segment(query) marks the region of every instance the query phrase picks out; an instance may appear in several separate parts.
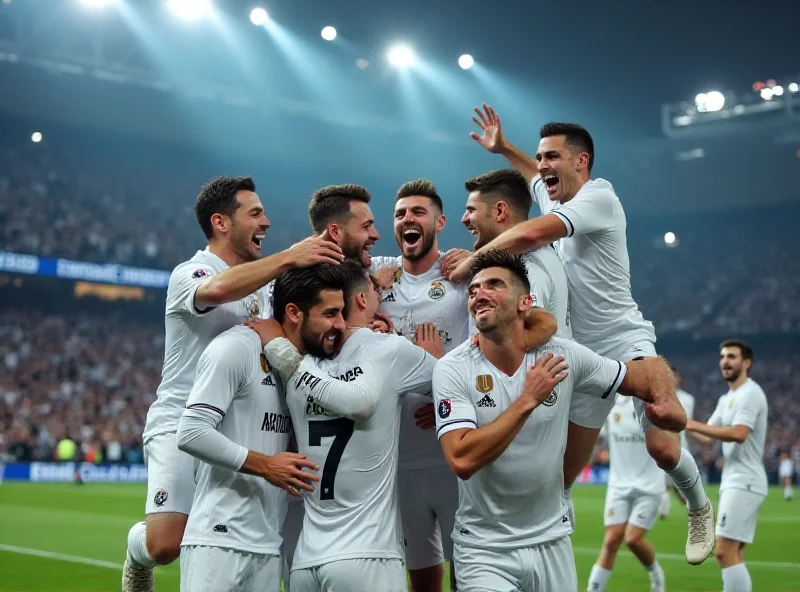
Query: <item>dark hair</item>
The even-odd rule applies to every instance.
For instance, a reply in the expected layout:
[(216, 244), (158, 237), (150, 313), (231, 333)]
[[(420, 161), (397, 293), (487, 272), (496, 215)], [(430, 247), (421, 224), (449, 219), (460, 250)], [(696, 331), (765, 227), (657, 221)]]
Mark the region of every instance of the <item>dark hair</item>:
[(436, 206), (441, 213), (443, 210), (442, 198), (439, 196), (435, 187), (431, 181), (424, 179), (417, 179), (405, 183), (397, 190), (396, 200), (412, 196), (423, 196), (429, 198)]
[(344, 185), (333, 185), (324, 187), (313, 193), (308, 210), (309, 219), (312, 229), (316, 233), (322, 233), (330, 222), (345, 224), (351, 217), (350, 202), (354, 200), (368, 203), (372, 200), (368, 190), (361, 186), (353, 184)]
[(594, 145), (592, 137), (586, 129), (579, 125), (571, 123), (551, 122), (542, 126), (540, 130), (540, 138), (562, 135), (565, 136), (565, 144), (570, 147), (573, 154), (575, 150), (588, 153), (588, 170), (591, 174), (594, 162)]
[(345, 291), (346, 287), (342, 274), (337, 271), (337, 266), (325, 263), (321, 263), (305, 268), (293, 269), (283, 273), (275, 280), (272, 298), (273, 317), (279, 322), (284, 322), (286, 306), (291, 303), (296, 305), (305, 314), (320, 301), (320, 295), (323, 290), (340, 290)]
[(196, 200), (195, 211), (198, 222), (207, 239), (213, 239), (213, 226), (211, 222), (212, 215), (217, 214), (232, 216), (239, 206), (237, 195), (238, 191), (255, 191), (255, 185), (251, 177), (215, 177), (206, 183), (202, 188)]
[(754, 360), (754, 352), (752, 347), (744, 341), (739, 339), (726, 339), (720, 344), (719, 349), (721, 350), (727, 347), (739, 347), (743, 360)]
[(349, 306), (355, 293), (359, 291), (365, 291), (365, 287), (372, 281), (367, 271), (360, 260), (352, 259), (347, 259), (336, 268), (337, 273), (341, 275), (344, 288), (344, 294), (345, 310), (343, 313), (345, 317), (349, 314)]
[(499, 249), (493, 249), (476, 255), (469, 274), (469, 282), (481, 271), (485, 269), (497, 267), (503, 268), (509, 270), (520, 282), (525, 289), (526, 293), (530, 293), (530, 284), (526, 268), (521, 255), (514, 255), (505, 250)]
[(523, 175), (512, 169), (501, 169), (493, 171), (468, 179), (465, 183), (465, 187), (468, 192), (478, 191), (483, 199), (496, 203), (501, 200), (507, 203), (517, 218), (527, 219), (532, 205), (532, 198), (528, 184)]

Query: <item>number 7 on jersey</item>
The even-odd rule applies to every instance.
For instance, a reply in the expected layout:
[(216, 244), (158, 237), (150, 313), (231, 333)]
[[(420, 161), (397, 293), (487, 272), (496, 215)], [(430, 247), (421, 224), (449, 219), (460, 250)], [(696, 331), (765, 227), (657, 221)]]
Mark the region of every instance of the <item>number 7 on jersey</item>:
[(355, 421), (347, 418), (336, 418), (338, 419), (309, 421), (309, 446), (321, 446), (323, 438), (330, 437), (334, 438), (323, 467), (323, 472), (320, 484), (320, 500), (329, 500), (334, 499), (334, 489), (336, 473), (346, 446), (353, 434)]

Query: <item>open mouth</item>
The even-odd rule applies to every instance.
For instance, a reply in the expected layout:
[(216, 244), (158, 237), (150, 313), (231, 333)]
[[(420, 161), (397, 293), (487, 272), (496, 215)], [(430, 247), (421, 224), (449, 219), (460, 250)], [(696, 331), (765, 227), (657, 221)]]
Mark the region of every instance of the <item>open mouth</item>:
[(544, 183), (547, 190), (548, 194), (552, 195), (557, 191), (560, 185), (560, 181), (557, 175), (550, 173), (546, 173), (542, 175), (542, 180)]
[(252, 236), (251, 242), (259, 249), (261, 249), (261, 246), (263, 241), (266, 235), (262, 233), (258, 233)]
[(422, 238), (422, 234), (420, 230), (416, 228), (408, 228), (403, 231), (403, 243), (405, 247), (412, 248), (418, 246)]
[(475, 308), (475, 316), (476, 320), (480, 318), (484, 317), (490, 313), (491, 313), (494, 307), (488, 304), (481, 304)]
[(367, 243), (363, 248), (361, 253), (362, 265), (365, 267), (369, 267), (371, 264), (371, 256), (369, 252), (375, 243)]

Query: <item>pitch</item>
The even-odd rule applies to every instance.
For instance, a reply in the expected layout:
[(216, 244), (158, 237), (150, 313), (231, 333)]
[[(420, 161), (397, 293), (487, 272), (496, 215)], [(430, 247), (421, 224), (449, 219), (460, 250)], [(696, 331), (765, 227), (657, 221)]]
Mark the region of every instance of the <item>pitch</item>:
[[(54, 484), (6, 483), (0, 486), (0, 592), (83, 592), (119, 589), (126, 534), (132, 522), (142, 518), (145, 489), (144, 485), (90, 484), (82, 486)], [(754, 589), (775, 592), (800, 592), (800, 509), (797, 502), (784, 502), (781, 488), (772, 488), (760, 512), (755, 544), (747, 550), (748, 567), (752, 575)], [(720, 587), (719, 569), (713, 557), (697, 568), (687, 565), (683, 556), (686, 527), (681, 508), (673, 501), (673, 513), (668, 519), (659, 521), (649, 536), (655, 545), (667, 577), (667, 589), (671, 592), (694, 591), (718, 591)], [(602, 516), (605, 488), (600, 486), (578, 486), (573, 489), (578, 527), (573, 537), (580, 587), (584, 589), (603, 536)], [(616, 592), (648, 590), (649, 581), (645, 572), (628, 551), (621, 551), (608, 588)], [(177, 590), (179, 586), (178, 563), (156, 570), (156, 590)], [(709, 487), (709, 494), (715, 503), (718, 498), (718, 489)]]

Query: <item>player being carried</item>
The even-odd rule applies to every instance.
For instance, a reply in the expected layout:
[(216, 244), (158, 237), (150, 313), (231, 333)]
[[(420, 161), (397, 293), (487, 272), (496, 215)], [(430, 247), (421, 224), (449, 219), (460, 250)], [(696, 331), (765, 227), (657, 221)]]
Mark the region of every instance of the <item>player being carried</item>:
[[(376, 286), (359, 261), (347, 261), (334, 270), (345, 277), (347, 292), (323, 290), (318, 302), (310, 301), (302, 270), (283, 274), (274, 285), (274, 318), (271, 331), (259, 330), (268, 360), (283, 378), (299, 451), (323, 468), (321, 479), (314, 492), (304, 496), (305, 518), (293, 560), (290, 584), (292, 591), (346, 590), (350, 592), (400, 592), (406, 589), (402, 539), (396, 488), (401, 395), (430, 392), (435, 356), (443, 355), (441, 341), (435, 327), (429, 324), (417, 328), (417, 346), (399, 336), (374, 334), (369, 327), (380, 303)], [(326, 331), (316, 318), (341, 314), (346, 309), (346, 328), (340, 334)]]
[(169, 280), (165, 316), (165, 358), (157, 398), (149, 410), (143, 438), (148, 474), (146, 521), (135, 524), (128, 534), (128, 549), (122, 579), (122, 591), (147, 592), (154, 589), (152, 569), (157, 565), (168, 565), (178, 557), (195, 490), (195, 458), (177, 449), (176, 430), (194, 381), (198, 359), (212, 339), (224, 331), (251, 318), (265, 313), (268, 304), (263, 287), (285, 270), (323, 262), (338, 263), (342, 258), (341, 249), (326, 236), (311, 237), (287, 250), (261, 259), (261, 244), (270, 225), (250, 177), (221, 177), (210, 180), (202, 189), (196, 200), (195, 211), (198, 222), (208, 242), (208, 247), (174, 269)]
[[(631, 295), (629, 263), (626, 240), (626, 218), (621, 204), (610, 183), (602, 179), (589, 179), (594, 160), (594, 141), (585, 129), (575, 124), (549, 123), (541, 127), (539, 147), (535, 158), (531, 158), (504, 139), (499, 116), (491, 107), (484, 106), (484, 110), (476, 109), (477, 118), (473, 118), (482, 130), (482, 136), (472, 132), (472, 137), (490, 152), (504, 155), (531, 185), (531, 192), (543, 215), (516, 225), (477, 251), (481, 253), (496, 247), (522, 253), (556, 243), (568, 278), (572, 330), (576, 340), (599, 354), (624, 361), (657, 356), (655, 349), (655, 334), (652, 324), (644, 319)], [(678, 434), (654, 426), (643, 412), (641, 403), (635, 402), (645, 435), (648, 452), (670, 477), (687, 501), (689, 529), (685, 551), (688, 563), (697, 564), (704, 562), (713, 550), (713, 511), (702, 484), (697, 466), (690, 453), (681, 448)], [(565, 461), (568, 487), (588, 460), (600, 430), (614, 400), (592, 401), (587, 397), (575, 397), (570, 414), (570, 448)], [(450, 275), (451, 279), (465, 277), (471, 265), (471, 258), (458, 264)]]
[(716, 528), (716, 557), (722, 572), (723, 589), (727, 592), (752, 592), (752, 582), (744, 560), (745, 546), (753, 543), (759, 510), (768, 492), (768, 482), (763, 460), (767, 430), (768, 410), (767, 398), (758, 383), (748, 377), (753, 361), (753, 350), (746, 342), (736, 339), (728, 339), (720, 345), (720, 370), (729, 387), (729, 392), (720, 397), (716, 409), (706, 424), (693, 420), (688, 421), (687, 429), (692, 437), (703, 443), (721, 442), (724, 459)]
[(668, 367), (659, 357), (624, 363), (604, 358), (573, 341), (554, 337), (541, 347), (526, 353), (524, 317), (531, 305), (530, 286), (522, 259), (499, 249), (476, 256), (469, 279), (469, 309), (479, 332), (477, 348), (467, 341), (437, 362), (433, 380), (437, 417), (437, 433), (449, 465), (462, 481), (454, 535), (454, 556), (460, 592), (514, 589), (529, 591), (577, 590), (577, 577), (569, 534), (573, 531), (564, 497), (563, 455), (566, 444), (570, 402), (574, 389), (604, 399), (619, 391), (643, 399), (648, 417), (656, 424), (679, 431), (685, 424), (685, 415), (676, 400)]

